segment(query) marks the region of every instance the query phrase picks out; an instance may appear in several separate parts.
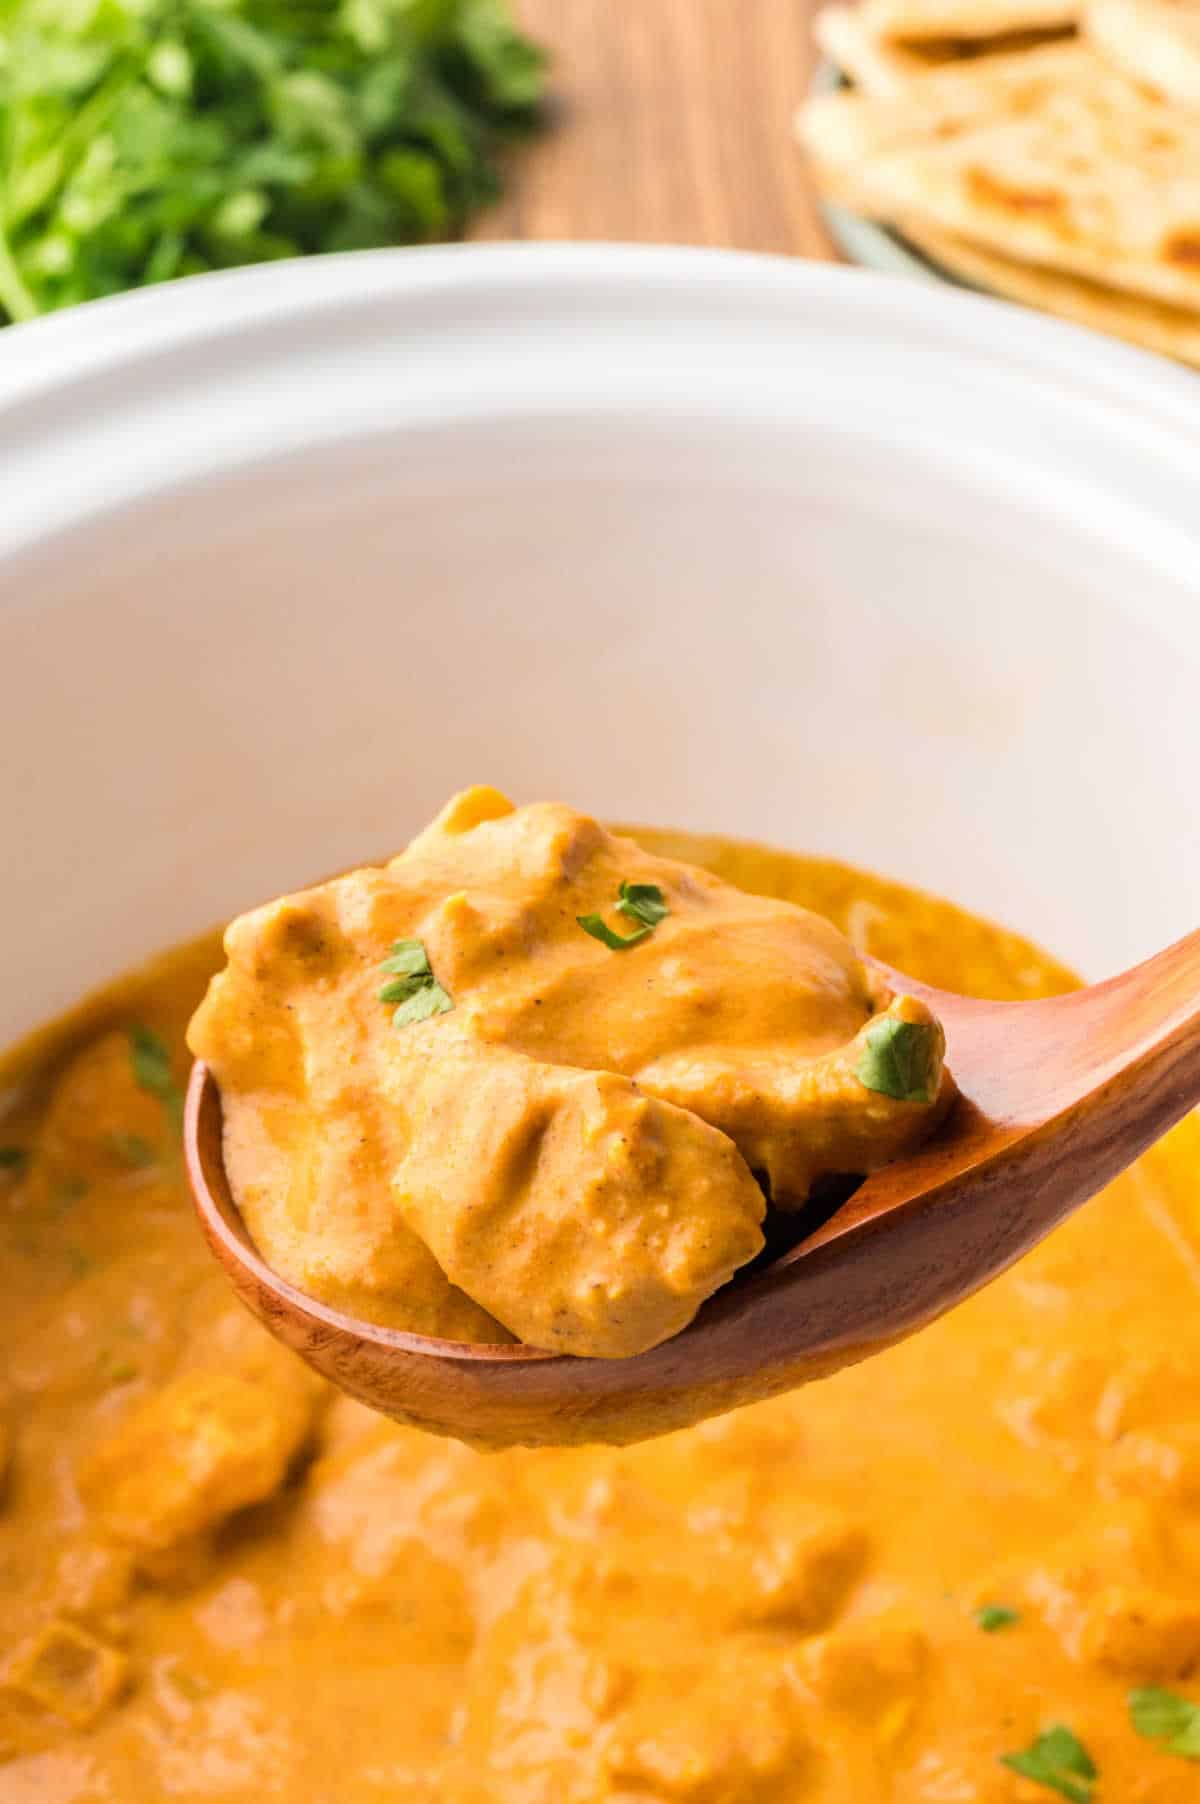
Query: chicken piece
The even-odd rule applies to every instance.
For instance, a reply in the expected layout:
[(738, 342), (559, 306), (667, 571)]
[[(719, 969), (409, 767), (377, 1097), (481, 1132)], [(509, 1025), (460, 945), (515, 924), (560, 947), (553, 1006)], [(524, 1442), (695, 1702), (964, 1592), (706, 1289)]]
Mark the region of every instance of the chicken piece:
[(32, 1705), (79, 1729), (89, 1727), (119, 1698), (128, 1680), (128, 1662), (126, 1656), (77, 1624), (56, 1617), (13, 1657), (0, 1674), (0, 1694), (8, 1692), (14, 1705)]
[(313, 1390), (305, 1384), (267, 1386), (233, 1374), (197, 1372), (179, 1377), (132, 1409), (113, 1433), (88, 1455), (77, 1474), (80, 1494), (101, 1530), (140, 1555), (159, 1555), (208, 1530), (232, 1513), (264, 1499), (281, 1486), (291, 1463), (307, 1439), (313, 1421)]
[(401, 1152), (369, 1080), (378, 1002), (367, 1013), (346, 1007), (336, 977), (355, 961), (328, 893), (300, 906), (287, 900), (234, 923), (225, 937), (231, 973), (248, 963), (255, 974), (248, 985), (229, 977), (215, 979), (188, 1032), (191, 1048), (211, 1065), (222, 1087), (225, 1163), (238, 1205), (256, 1243), (280, 1274), (314, 1297), (361, 1318), (449, 1340), (506, 1343), (512, 1336), (479, 1305), (452, 1284), (418, 1234), (403, 1220), (390, 1193), (390, 1168)]
[(87, 1184), (154, 1163), (166, 1154), (173, 1131), (160, 1097), (144, 1087), (138, 1079), (131, 1036), (120, 1029), (100, 1035), (71, 1059), (60, 1075), (43, 1122), (35, 1155), (35, 1172), (52, 1185), (69, 1180)]
[(736, 1646), (700, 1672), (648, 1674), (617, 1721), (600, 1758), (607, 1783), (602, 1795), (674, 1804), (733, 1804), (737, 1800), (777, 1800), (808, 1795), (820, 1763), (792, 1688), (771, 1658)]
[(493, 789), (466, 790), (393, 861), (267, 905), (236, 921), (226, 933), (227, 961), (189, 1027), (191, 1049), (211, 1066), (223, 1094), (226, 1168), (246, 1223), (272, 1266), (310, 1293), (370, 1320), (463, 1339), (496, 1339), (495, 1322), (535, 1346), (601, 1358), (636, 1354), (680, 1331), (706, 1297), (760, 1250), (763, 1207), (751, 1174), (763, 1174), (775, 1207), (798, 1208), (823, 1175), (866, 1172), (914, 1148), (937, 1124), (953, 1096), (940, 1025), (915, 997), (894, 997), (832, 924), (792, 904), (745, 893), (702, 870), (652, 855), (562, 804), (515, 807)]
[[(733, 1139), (751, 1169), (766, 1174), (776, 1207), (799, 1208), (815, 1180), (831, 1173), (868, 1172), (911, 1149), (932, 1130), (954, 1091), (943, 1070), (944, 1036), (924, 1003), (893, 996), (831, 923), (793, 904), (747, 894), (698, 868), (654, 856), (560, 803), (517, 808), (492, 789), (464, 791), (382, 874), (398, 889), (418, 891), (435, 966), (456, 1002), (442, 1038), (463, 1030), (546, 1063), (621, 1073), (652, 1095), (691, 1111)], [(866, 1087), (858, 1072), (882, 1022), (917, 1029), (923, 1055), (919, 1082), (908, 1097)], [(621, 913), (623, 888), (630, 880), (661, 897), (662, 918), (628, 955), (596, 942), (580, 924), (597, 916), (621, 938), (639, 930), (639, 917)]]
[[(660, 1542), (649, 1496), (649, 1544), (629, 1525), (612, 1540), (558, 1549), (488, 1620), (476, 1644), (456, 1749), (466, 1775), (484, 1770), (494, 1777), (489, 1801), (568, 1798), (646, 1804), (765, 1804), (809, 1797), (820, 1766), (807, 1712), (786, 1662), (787, 1641), (772, 1635), (725, 1634), (709, 1607), (723, 1567), (717, 1542), (714, 1572), (698, 1572), (694, 1549), (677, 1530)], [(458, 1768), (448, 1792), (459, 1798)]]
[(1172, 1430), (1151, 1434), (1124, 1434), (1112, 1448), (1105, 1465), (1106, 1476), (1115, 1491), (1122, 1495), (1164, 1499), (1187, 1511), (1195, 1511), (1200, 1504), (1200, 1424), (1184, 1421)]
[(863, 1525), (826, 1512), (800, 1513), (791, 1508), (787, 1512), (766, 1511), (760, 1519), (758, 1537), (748, 1538), (749, 1570), (737, 1596), (736, 1619), (747, 1626), (771, 1625), (798, 1635), (812, 1635), (829, 1628), (840, 1615), (849, 1596), (863, 1574), (870, 1550), (870, 1537)]
[(931, 1080), (929, 1099), (949, 1100), (940, 1076), (945, 1036), (926, 1005), (907, 995), (893, 999), (844, 1044), (807, 1060), (777, 1049), (751, 1054), (713, 1048), (666, 1055), (638, 1071), (638, 1082), (650, 1092), (725, 1128), (753, 1170), (763, 1172), (774, 1206), (785, 1211), (800, 1208), (821, 1176), (868, 1172), (901, 1156), (913, 1147), (913, 1110), (928, 1115), (924, 1103), (898, 1103), (894, 1096), (866, 1090), (856, 1075), (880, 1024), (916, 1027), (929, 1036), (929, 1058), (937, 1074)]
[(765, 1198), (732, 1141), (695, 1116), (644, 1094), (626, 1077), (540, 1065), (524, 1057), (462, 1046), (384, 1085), (410, 1149), (392, 1188), (398, 1207), (452, 1280), (528, 1344), (587, 1357), (626, 1357), (655, 1345), (686, 1327), (703, 1301), (761, 1249)]
[(1102, 1504), (1028, 1576), (1025, 1590), (1069, 1656), (1132, 1682), (1152, 1683), (1184, 1678), (1200, 1663), (1200, 1606), (1196, 1594), (1196, 1573), (1188, 1536), (1180, 1533), (1178, 1521), (1155, 1504), (1135, 1496)]
[(1173, 1595), (1144, 1585), (1107, 1585), (1083, 1603), (1074, 1639), (1080, 1659), (1130, 1683), (1160, 1683), (1179, 1680), (1191, 1675), (1200, 1659), (1200, 1602), (1185, 1596)]
[(926, 1684), (930, 1655), (929, 1641), (923, 1630), (897, 1612), (845, 1622), (805, 1646), (797, 1665), (822, 1705), (851, 1722), (857, 1739), (891, 1741), (902, 1735), (915, 1716)]
[(511, 1335), (482, 1305), (455, 1285), (396, 1205), (384, 1143), (391, 1125), (379, 1123), (376, 1102), (361, 1092), (335, 1115), (277, 1103), (263, 1110), (256, 1099), (225, 1095), (224, 1159), (239, 1207), (256, 1243), (276, 1271), (305, 1292), (354, 1317), (447, 1340), (480, 1343), (509, 1343)]

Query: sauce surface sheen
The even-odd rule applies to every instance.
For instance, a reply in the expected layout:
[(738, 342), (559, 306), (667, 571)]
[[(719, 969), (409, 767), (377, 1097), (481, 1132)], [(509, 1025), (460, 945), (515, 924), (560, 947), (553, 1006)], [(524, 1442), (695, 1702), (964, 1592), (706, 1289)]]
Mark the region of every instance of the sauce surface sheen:
[[(1056, 1795), (999, 1764), (1054, 1722), (1068, 1724), (1099, 1768), (1095, 1804), (1200, 1804), (1200, 1767), (1134, 1734), (1125, 1701), (1132, 1686), (1157, 1684), (1200, 1697), (1200, 1268), (1199, 1134), (1194, 1119), (1002, 1280), (916, 1338), (827, 1382), (640, 1447), (485, 1454), (396, 1427), (322, 1391), (238, 1309), (198, 1238), (174, 1150), (170, 1099), (133, 1076), (128, 1028), (141, 1023), (172, 1048), (174, 1085), (186, 1076), (182, 1028), (221, 956), (215, 935), (124, 980), (0, 1068), (0, 1146), (26, 1155), (0, 1167), (0, 1804), (299, 1799), (310, 1804), (1029, 1804)], [(697, 862), (751, 891), (793, 899), (831, 918), (860, 948), (937, 985), (999, 997), (1036, 997), (1068, 986), (1070, 974), (1021, 940), (929, 898), (842, 867), (697, 836), (637, 831), (648, 850)], [(1017, 1615), (989, 1634), (975, 1616), (987, 1604)]]

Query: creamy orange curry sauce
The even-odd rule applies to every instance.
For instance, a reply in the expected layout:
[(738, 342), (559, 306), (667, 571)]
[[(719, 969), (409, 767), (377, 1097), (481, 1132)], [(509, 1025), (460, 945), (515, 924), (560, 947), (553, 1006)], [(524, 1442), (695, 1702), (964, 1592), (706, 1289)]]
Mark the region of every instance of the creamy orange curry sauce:
[(396, 858), (266, 904), (232, 923), (224, 938), (228, 959), (189, 1027), (188, 1042), (221, 1087), (225, 1166), (240, 1213), (269, 1264), (304, 1290), (362, 1319), (472, 1342), (511, 1340), (577, 1356), (628, 1357), (683, 1329), (704, 1300), (763, 1250), (768, 1196), (776, 1213), (800, 1212), (817, 1181), (868, 1172), (916, 1147), (934, 1129), (953, 1096), (941, 1027), (919, 999), (894, 994), (829, 921), (786, 900), (754, 896), (692, 865), (660, 856), (559, 802), (516, 806), (493, 788), (461, 791)]
[[(393, 1426), (325, 1389), (241, 1312), (202, 1246), (183, 1191), (176, 1146), (184, 1025), (221, 957), (215, 938), (166, 958), (87, 1004), (0, 1070), (0, 1804), (149, 1804), (168, 1799), (307, 1804), (1000, 1804), (1190, 1804), (1199, 1798), (1200, 1663), (1200, 1138), (1192, 1121), (999, 1283), (906, 1344), (804, 1391), (635, 1448), (485, 1453)], [(1027, 997), (1063, 988), (1069, 976), (1025, 943), (935, 901), (840, 867), (681, 835), (642, 833), (648, 850), (694, 860), (754, 893), (790, 898), (829, 917), (861, 947), (938, 984), (994, 996)]]

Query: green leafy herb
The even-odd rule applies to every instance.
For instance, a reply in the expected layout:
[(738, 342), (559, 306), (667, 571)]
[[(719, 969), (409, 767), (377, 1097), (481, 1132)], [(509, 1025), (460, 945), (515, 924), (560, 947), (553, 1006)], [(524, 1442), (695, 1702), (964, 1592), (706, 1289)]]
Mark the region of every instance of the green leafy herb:
[(514, 28), (504, 0), (83, 0), (70, 4), (5, 0), (0, 5), (0, 319), (19, 320), (98, 296), (199, 271), (313, 253), (448, 238), (499, 191), (502, 152), (509, 142), (536, 122), (545, 78), (545, 55)]
[(381, 963), (380, 970), (401, 977), (426, 976), (431, 973), (426, 948), (420, 939), (408, 939), (395, 942), (390, 956)]
[(650, 884), (631, 884), (622, 880), (616, 910), (651, 929), (671, 912), (658, 885)]
[(658, 924), (670, 911), (660, 888), (652, 884), (631, 884), (623, 880), (619, 887), (619, 896), (615, 906), (616, 911), (639, 923), (634, 932), (624, 938), (608, 926), (600, 915), (595, 913), (576, 917), (578, 925), (591, 936), (612, 950), (621, 951), (632, 948), (650, 935)]
[(142, 1089), (161, 1099), (167, 1095), (173, 1085), (170, 1054), (165, 1042), (148, 1028), (136, 1024), (128, 1030), (134, 1079)]
[(154, 1147), (140, 1135), (120, 1132), (113, 1132), (109, 1137), (109, 1143), (115, 1156), (132, 1169), (145, 1169), (157, 1163), (157, 1154)]
[(394, 1027), (402, 1027), (453, 1010), (453, 999), (437, 980), (430, 966), (424, 943), (418, 939), (407, 939), (394, 942), (389, 956), (379, 968), (393, 977), (379, 992), (379, 1000), (387, 1004), (398, 1004), (392, 1017)]
[(7, 1171), (19, 1173), (25, 1169), (28, 1163), (28, 1152), (24, 1147), (13, 1145), (1, 1145), (0, 1150), (0, 1171)]
[(1164, 1752), (1200, 1762), (1200, 1705), (1158, 1686), (1149, 1686), (1135, 1689), (1129, 1693), (1128, 1704), (1132, 1726), (1139, 1735), (1162, 1744)]
[(138, 1086), (161, 1102), (174, 1137), (178, 1138), (182, 1127), (183, 1095), (173, 1080), (170, 1051), (164, 1041), (150, 1029), (135, 1024), (128, 1033), (133, 1074)]
[(132, 1381), (138, 1376), (138, 1368), (132, 1363), (109, 1353), (101, 1355), (100, 1364), (103, 1377), (112, 1384), (120, 1384)]
[(889, 1014), (873, 1022), (866, 1030), (865, 1045), (854, 1073), (865, 1088), (905, 1102), (930, 1103), (935, 1098), (940, 1037), (936, 1028), (928, 1023), (905, 1021)]
[(1000, 1756), (1002, 1765), (1068, 1800), (1070, 1804), (1092, 1804), (1092, 1783), (1097, 1777), (1097, 1768), (1080, 1739), (1065, 1725), (1054, 1725), (1035, 1738), (1027, 1749)]
[(605, 923), (600, 915), (594, 913), (577, 917), (577, 923), (587, 933), (614, 951), (623, 951), (636, 945), (649, 936), (653, 929), (649, 925), (641, 927), (625, 938), (620, 936)]
[(393, 1025), (399, 1027), (420, 1021), (442, 1013), (450, 1012), (454, 1006), (452, 998), (437, 981), (433, 980), (416, 991), (396, 1009), (393, 1018)]
[(987, 1633), (996, 1633), (1012, 1626), (1019, 1622), (1020, 1618), (1019, 1612), (1009, 1607), (998, 1604), (986, 1604), (974, 1611), (974, 1618), (980, 1629)]

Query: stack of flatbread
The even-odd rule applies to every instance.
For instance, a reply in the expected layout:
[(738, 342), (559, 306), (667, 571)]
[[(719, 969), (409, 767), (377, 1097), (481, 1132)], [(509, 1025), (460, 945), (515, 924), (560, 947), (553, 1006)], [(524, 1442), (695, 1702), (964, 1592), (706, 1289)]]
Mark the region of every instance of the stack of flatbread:
[(799, 127), (824, 191), (840, 204), (896, 229), (935, 262), (969, 282), (1200, 366), (1200, 0), (864, 0), (858, 6), (829, 5), (816, 16), (821, 48), (855, 86), (811, 100), (800, 113)]

